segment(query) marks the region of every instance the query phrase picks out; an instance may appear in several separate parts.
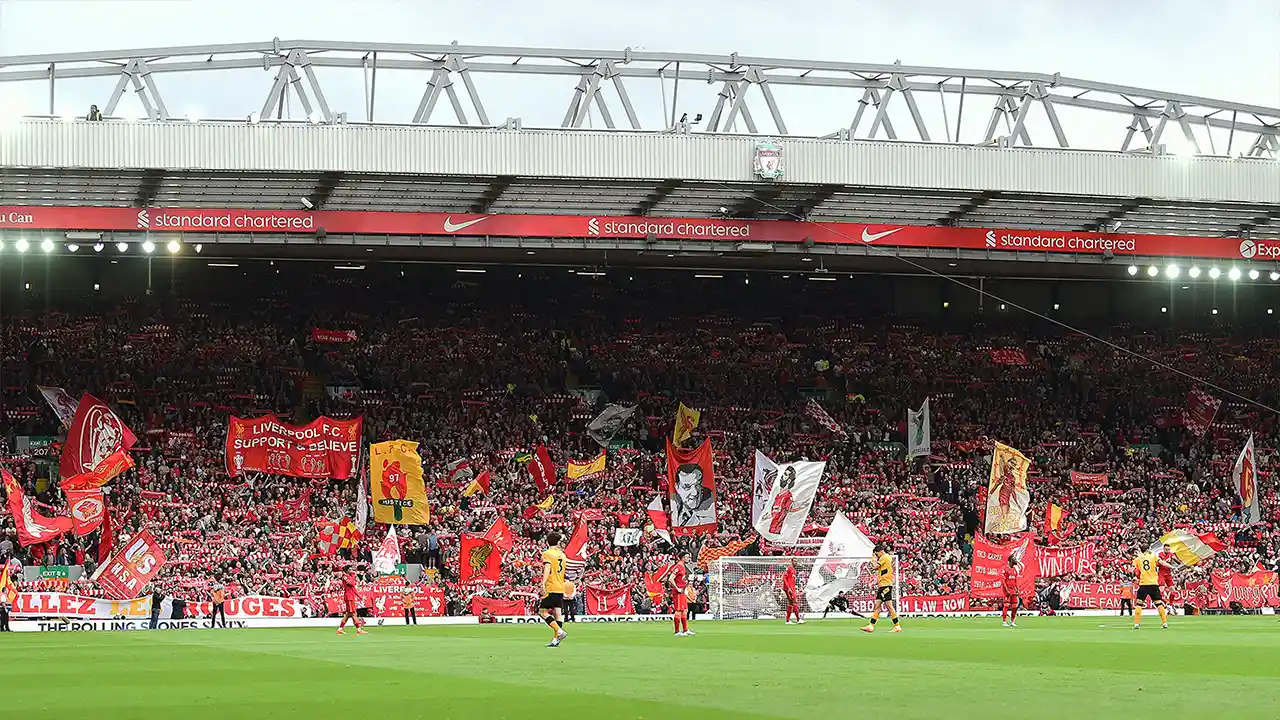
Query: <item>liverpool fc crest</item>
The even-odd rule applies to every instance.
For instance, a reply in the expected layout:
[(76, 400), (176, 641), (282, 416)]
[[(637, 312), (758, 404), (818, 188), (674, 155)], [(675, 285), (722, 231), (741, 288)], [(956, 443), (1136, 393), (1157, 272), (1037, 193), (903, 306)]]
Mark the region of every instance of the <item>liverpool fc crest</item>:
[(764, 140), (756, 144), (753, 166), (754, 173), (761, 179), (772, 180), (781, 178), (785, 172), (783, 165), (781, 147), (775, 140)]

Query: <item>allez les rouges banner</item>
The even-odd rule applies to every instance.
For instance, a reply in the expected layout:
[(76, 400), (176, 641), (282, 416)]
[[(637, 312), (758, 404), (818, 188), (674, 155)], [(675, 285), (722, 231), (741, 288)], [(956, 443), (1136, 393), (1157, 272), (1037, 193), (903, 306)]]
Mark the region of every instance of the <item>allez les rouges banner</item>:
[(346, 480), (358, 472), (361, 446), (362, 419), (338, 420), (323, 416), (305, 425), (294, 425), (282, 422), (274, 414), (250, 419), (230, 416), (226, 445), (226, 466), (230, 477), (237, 477), (247, 470), (313, 479), (327, 478)]

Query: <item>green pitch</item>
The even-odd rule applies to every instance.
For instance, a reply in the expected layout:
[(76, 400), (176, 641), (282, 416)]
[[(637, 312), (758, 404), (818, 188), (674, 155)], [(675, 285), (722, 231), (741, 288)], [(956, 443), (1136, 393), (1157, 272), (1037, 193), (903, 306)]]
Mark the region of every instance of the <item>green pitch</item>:
[(1155, 621), (1134, 633), (1121, 618), (1024, 618), (1019, 629), (1003, 629), (992, 619), (905, 620), (905, 633), (889, 635), (887, 622), (871, 637), (857, 631), (856, 620), (811, 621), (802, 627), (762, 622), (695, 623), (698, 637), (674, 638), (663, 623), (571, 624), (563, 647), (545, 648), (549, 633), (543, 625), (373, 627), (365, 637), (319, 629), (0, 634), (0, 678), (2, 717), (113, 720), (280, 718), (359, 720), (366, 718), (463, 718), (557, 720), (580, 718), (801, 718), (811, 720), (942, 718), (1162, 718), (1280, 718), (1280, 625), (1275, 617), (1175, 618), (1167, 631)]

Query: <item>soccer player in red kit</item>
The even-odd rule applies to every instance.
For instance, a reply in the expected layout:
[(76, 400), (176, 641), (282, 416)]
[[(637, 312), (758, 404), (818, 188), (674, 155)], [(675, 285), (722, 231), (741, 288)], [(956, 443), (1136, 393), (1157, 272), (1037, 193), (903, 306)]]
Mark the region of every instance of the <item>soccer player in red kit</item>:
[(695, 636), (695, 632), (689, 630), (688, 619), (688, 571), (687, 566), (691, 561), (691, 556), (685, 552), (669, 573), (669, 583), (672, 587), (672, 607), (675, 636)]
[(782, 585), (784, 593), (786, 597), (786, 624), (791, 624), (791, 616), (795, 616), (797, 624), (803, 624), (804, 620), (800, 613), (796, 585), (796, 569), (794, 565), (794, 560), (788, 563), (784, 572)]
[(343, 590), (344, 610), (337, 633), (341, 635), (345, 634), (344, 626), (349, 618), (357, 629), (357, 634), (368, 634), (363, 628), (364, 622), (357, 617), (357, 579), (354, 570), (349, 570), (340, 578)]
[(1011, 554), (1008, 559), (1008, 563), (1001, 576), (1004, 595), (1002, 610), (1002, 625), (1008, 627), (1016, 627), (1016, 616), (1019, 600), (1019, 590), (1018, 586), (1020, 573), (1015, 555)]

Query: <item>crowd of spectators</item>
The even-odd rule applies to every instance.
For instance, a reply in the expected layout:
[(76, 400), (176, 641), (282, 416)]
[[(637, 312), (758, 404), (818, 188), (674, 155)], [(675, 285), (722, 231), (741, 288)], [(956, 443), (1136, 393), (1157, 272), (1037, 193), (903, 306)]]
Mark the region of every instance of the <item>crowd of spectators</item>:
[[(703, 412), (692, 443), (710, 439), (715, 450), (719, 519), (716, 535), (677, 540), (679, 549), (697, 550), (750, 538), (752, 455), (757, 448), (777, 460), (826, 459), (827, 469), (806, 533), (817, 538), (839, 510), (899, 555), (904, 594), (964, 593), (994, 439), (1019, 448), (1033, 459), (1031, 524), (1036, 528), (1049, 501), (1068, 512), (1064, 543), (1095, 542), (1101, 561), (1092, 581), (1128, 579), (1127, 560), (1176, 525), (1216, 531), (1230, 543), (1213, 566), (1241, 570), (1276, 562), (1278, 505), (1271, 469), (1275, 414), (1280, 394), (1277, 340), (1223, 327), (1192, 334), (1108, 326), (1098, 338), (1013, 322), (909, 323), (891, 318), (847, 320), (820, 293), (761, 298), (746, 291), (703, 297), (687, 286), (656, 281), (618, 289), (602, 284), (552, 285), (529, 297), (495, 284), (471, 283), (436, 289), (430, 302), (398, 303), (387, 288), (284, 297), (127, 304), (104, 316), (31, 311), (0, 317), (0, 460), (49, 513), (66, 512), (53, 455), (39, 442), (21, 452), (17, 438), (57, 436), (57, 421), (35, 391), (38, 383), (106, 399), (140, 439), (135, 467), (109, 484), (112, 526), (123, 538), (150, 527), (170, 558), (158, 584), (168, 593), (200, 600), (219, 581), (236, 593), (320, 597), (340, 560), (317, 551), (317, 529), (324, 521), (356, 515), (356, 484), (253, 474), (229, 479), (223, 463), (227, 417), (278, 413), (284, 420), (363, 416), (366, 443), (401, 437), (420, 442), (432, 509), (432, 524), (401, 536), (407, 558), (438, 566), (451, 610), (464, 612), (474, 591), (505, 598), (533, 592), (538, 544), (550, 529), (569, 531), (581, 510), (593, 509), (588, 583), (630, 587), (637, 608), (649, 609), (642, 577), (678, 551), (650, 532), (635, 547), (614, 547), (614, 528), (646, 525), (645, 507), (664, 485), (663, 451), (679, 401)], [(502, 583), (486, 590), (457, 586), (457, 540), (463, 531), (482, 532), (501, 515), (520, 539), (503, 561)], [(585, 426), (609, 402), (639, 407), (632, 422), (609, 449), (606, 472), (570, 483), (563, 476), (565, 464), (601, 452)], [(98, 536), (66, 537), (52, 546), (20, 548), (8, 513), (0, 519), (0, 552), (35, 565), (95, 564)], [(1247, 528), (1229, 481), (1231, 464), (1250, 433), (1258, 448), (1264, 523)], [(561, 474), (550, 511), (527, 511), (542, 499), (519, 456), (544, 442)], [(932, 457), (905, 461), (905, 412), (929, 398), (932, 412)], [(1193, 386), (1227, 401), (1203, 438), (1183, 428), (1179, 415)], [(461, 458), (493, 477), (489, 493), (466, 498), (448, 466)], [(804, 412), (807, 399), (817, 398), (848, 435), (830, 433)], [(354, 332), (350, 343), (314, 343), (315, 328)], [(370, 522), (356, 557), (366, 557), (387, 531)], [(1107, 474), (1103, 486), (1073, 487), (1072, 470)], [(84, 579), (69, 590), (92, 596), (96, 588)]]

